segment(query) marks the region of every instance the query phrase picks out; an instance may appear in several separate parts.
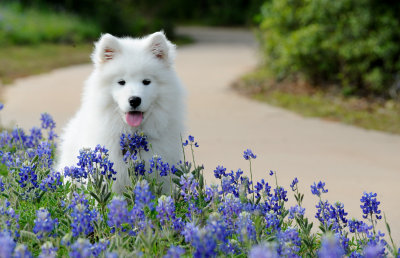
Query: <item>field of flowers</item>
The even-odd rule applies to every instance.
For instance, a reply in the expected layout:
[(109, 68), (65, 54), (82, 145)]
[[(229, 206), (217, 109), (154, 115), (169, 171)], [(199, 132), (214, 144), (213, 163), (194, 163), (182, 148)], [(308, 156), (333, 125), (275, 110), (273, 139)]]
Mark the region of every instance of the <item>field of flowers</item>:
[[(0, 257), (213, 257), (219, 256), (238, 257), (372, 257), (398, 256), (399, 251), (391, 237), (390, 228), (382, 215), (376, 193), (364, 193), (359, 202), (364, 216), (359, 219), (349, 219), (341, 202), (331, 203), (323, 197), (328, 190), (324, 182), (313, 183), (310, 189), (316, 200), (318, 225), (314, 225), (305, 215), (305, 210), (302, 205), (304, 195), (298, 191), (299, 180), (295, 178), (289, 188), (279, 185), (274, 171), (264, 180), (253, 182), (251, 165), (258, 157), (248, 148), (242, 155), (249, 163), (248, 171), (229, 171), (221, 165), (214, 169), (214, 174), (219, 184), (204, 185), (203, 166), (199, 166), (195, 159), (195, 150), (200, 146), (191, 135), (181, 143), (183, 152), (187, 154), (179, 164), (168, 164), (155, 154), (149, 161), (141, 160), (141, 153), (151, 151), (145, 135), (138, 133), (131, 135), (121, 135), (121, 150), (128, 165), (131, 184), (121, 196), (112, 193), (111, 189), (116, 173), (104, 147), (98, 146), (94, 149), (83, 149), (78, 154), (77, 165), (58, 172), (52, 169), (57, 141), (54, 122), (49, 114), (41, 114), (41, 127), (33, 127), (28, 133), (20, 129), (4, 130), (0, 135)], [(162, 193), (158, 177), (167, 177), (172, 187), (169, 193)], [(386, 223), (387, 229), (386, 235), (376, 229), (377, 223)], [(298, 204), (287, 208), (288, 195), (293, 195)]]

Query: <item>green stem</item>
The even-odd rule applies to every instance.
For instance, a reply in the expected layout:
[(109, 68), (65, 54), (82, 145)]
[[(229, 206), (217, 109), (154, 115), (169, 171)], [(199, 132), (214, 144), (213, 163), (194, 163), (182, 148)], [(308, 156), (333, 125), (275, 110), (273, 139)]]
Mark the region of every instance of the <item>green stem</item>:
[(254, 184), (252, 172), (251, 159), (249, 159), (250, 172), (251, 178), (252, 194), (253, 204), (255, 203), (254, 190)]

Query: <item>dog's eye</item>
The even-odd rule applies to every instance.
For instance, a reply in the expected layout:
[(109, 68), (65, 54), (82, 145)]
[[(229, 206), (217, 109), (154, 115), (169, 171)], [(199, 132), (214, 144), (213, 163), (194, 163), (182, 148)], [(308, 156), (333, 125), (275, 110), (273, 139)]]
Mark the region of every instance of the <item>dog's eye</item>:
[(146, 86), (150, 84), (151, 82), (151, 80), (147, 79), (145, 79), (142, 81), (143, 85), (147, 85)]
[(125, 80), (121, 80), (117, 82), (119, 83), (117, 84), (123, 85), (121, 86), (125, 85), (126, 81), (125, 83)]

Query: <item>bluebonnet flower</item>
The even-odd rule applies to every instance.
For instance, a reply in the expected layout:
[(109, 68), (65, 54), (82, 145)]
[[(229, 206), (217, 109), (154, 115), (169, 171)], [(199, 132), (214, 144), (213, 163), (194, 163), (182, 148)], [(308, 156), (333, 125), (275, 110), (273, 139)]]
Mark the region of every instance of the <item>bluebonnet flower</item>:
[(311, 185), (311, 190), (312, 194), (317, 196), (320, 197), (322, 193), (326, 193), (329, 191), (323, 187), (325, 187), (325, 183), (324, 183), (320, 181), (319, 181), (317, 185), (314, 181), (314, 183), (315, 184)]
[(222, 201), (218, 208), (218, 210), (222, 215), (225, 221), (230, 225), (234, 225), (233, 221), (236, 217), (237, 218), (242, 211), (242, 203), (241, 203), (239, 198), (235, 197), (234, 195), (230, 193), (225, 196)]
[(21, 188), (24, 188), (28, 186), (28, 191), (32, 189), (40, 187), (39, 186), (38, 179), (37, 175), (35, 171), (36, 169), (36, 165), (34, 164), (32, 165), (25, 165), (20, 168), (20, 172), (18, 174), (20, 178), (18, 181), (19, 184)]
[(195, 179), (193, 175), (194, 174), (189, 173), (191, 174), (186, 174), (181, 176), (180, 180), (181, 188), (181, 194), (184, 198), (186, 202), (187, 201), (191, 200), (191, 198), (197, 199), (199, 194), (197, 190), (198, 185), (199, 185), (197, 181)]
[(142, 208), (146, 206), (150, 208), (150, 210), (154, 210), (154, 204), (152, 201), (155, 197), (150, 190), (150, 186), (146, 180), (141, 180), (143, 181), (138, 182), (134, 190), (135, 196), (135, 206)]
[(75, 180), (76, 180), (79, 182), (83, 179), (87, 179), (88, 175), (88, 174), (85, 169), (80, 168), (72, 166), (70, 167), (65, 167), (64, 170), (64, 177), (70, 177)]
[(322, 201), (320, 200), (316, 206), (317, 210), (316, 216), (315, 216), (323, 225), (332, 226), (332, 230), (336, 232), (340, 231), (346, 225), (348, 220), (347, 220), (346, 216), (348, 213), (344, 211), (344, 206), (341, 202), (336, 202), (335, 205), (331, 205), (326, 199), (326, 201)]
[(54, 129), (56, 125), (52, 117), (52, 116), (47, 113), (42, 113), (40, 119), (42, 123), (41, 122), (41, 127), (44, 129)]
[(42, 131), (41, 129), (36, 127), (32, 127), (30, 130), (30, 134), (29, 139), (30, 137), (29, 142), (33, 145), (30, 147), (38, 146), (43, 139)]
[(108, 245), (109, 241), (102, 241), (99, 243), (91, 244), (88, 239), (85, 239), (79, 238), (75, 243), (71, 245), (71, 250), (69, 253), (69, 257), (76, 258), (94, 257), (98, 257), (102, 252), (106, 250)]
[(345, 252), (338, 238), (333, 235), (329, 234), (330, 235), (324, 235), (322, 238), (320, 251), (319, 249), (318, 253), (318, 257), (325, 258), (340, 258), (344, 256)]
[(0, 227), (4, 232), (7, 231), (11, 236), (16, 238), (19, 237), (19, 216), (14, 210), (11, 206), (11, 203), (5, 198), (1, 198), (0, 201)]
[(42, 115), (41, 113), (41, 117), (40, 119), (42, 123), (41, 122), (41, 127), (44, 129), (49, 129), (48, 138), (50, 141), (56, 139), (54, 138), (59, 137), (55, 134), (54, 130), (56, 126), (56, 124), (53, 119), (52, 116), (47, 113), (43, 113)]
[(278, 255), (288, 257), (299, 257), (298, 252), (300, 251), (301, 241), (298, 231), (294, 228), (293, 228), (288, 227), (285, 231), (279, 231), (276, 235), (278, 241), (278, 245), (277, 250)]
[(216, 254), (217, 242), (215, 236), (212, 231), (208, 230), (205, 228), (198, 229), (200, 228), (195, 227), (190, 223), (188, 223), (183, 231), (183, 235), (185, 236), (185, 241), (190, 242), (194, 249), (193, 257), (199, 258), (202, 257), (214, 257)]
[(129, 223), (129, 213), (127, 207), (127, 203), (125, 199), (121, 197), (114, 197), (111, 202), (107, 206), (109, 210), (108, 216), (107, 225), (112, 228), (111, 232), (114, 233), (116, 229), (123, 229), (122, 226), (125, 223)]
[(0, 103), (0, 111), (4, 108), (4, 104), (2, 103)]
[[(142, 180), (137, 183), (134, 190), (135, 198), (135, 203), (130, 213), (130, 217), (132, 226), (134, 225), (138, 226), (140, 230), (144, 229), (149, 226), (151, 227), (151, 221), (147, 220), (145, 215), (144, 208), (147, 207), (150, 211), (154, 211), (154, 203), (152, 202), (155, 197), (151, 192), (149, 184), (146, 180)], [(130, 234), (134, 234), (136, 232), (131, 231)]]
[(51, 168), (52, 164), (53, 164), (53, 160), (51, 156), (52, 154), (52, 148), (51, 144), (47, 141), (42, 141), (44, 142), (39, 143), (36, 148), (35, 153), (39, 158), (41, 162), (41, 168)]
[(184, 146), (186, 146), (190, 144), (190, 145), (194, 145), (195, 147), (199, 147), (198, 143), (194, 141), (194, 137), (190, 135), (188, 136), (188, 140), (186, 140), (181, 144)]
[(5, 190), (5, 185), (3, 181), (3, 176), (0, 175), (0, 192), (4, 192)]
[(184, 236), (185, 240), (186, 243), (190, 243), (195, 237), (198, 233), (199, 229), (193, 222), (187, 222), (182, 232), (180, 233)]
[[(15, 249), (14, 251), (13, 258), (31, 258), (33, 257), (31, 253), (28, 249), (24, 244), (18, 244)], [(4, 257), (2, 256), (0, 255), (0, 257)]]
[(88, 149), (84, 149), (80, 151), (80, 155), (78, 157), (78, 167), (85, 170), (89, 174), (98, 173), (103, 175), (110, 179), (116, 180), (116, 172), (113, 168), (113, 162), (110, 161), (109, 158), (108, 150), (104, 147), (97, 145), (94, 150)]
[(56, 258), (57, 254), (58, 247), (53, 247), (53, 245), (50, 241), (46, 242), (41, 246), (41, 254), (37, 257), (40, 258)]
[(205, 188), (205, 201), (207, 202), (211, 201), (215, 199), (218, 199), (219, 195), (218, 194), (218, 185), (212, 185), (210, 186), (206, 185)]
[(248, 256), (250, 258), (277, 258), (279, 257), (276, 252), (275, 250), (271, 250), (267, 245), (263, 244), (264, 245), (254, 245), (251, 249)]
[(89, 206), (88, 200), (85, 198), (84, 194), (80, 195), (78, 193), (74, 193), (74, 197), (71, 204), (68, 208), (71, 212), (70, 215), (72, 219), (72, 223), (71, 224), (73, 236), (76, 237), (80, 235), (86, 235), (94, 232), (93, 223), (98, 220), (98, 214), (95, 210), (91, 210)]
[(238, 219), (236, 223), (237, 231), (240, 237), (240, 241), (245, 242), (250, 240), (253, 241), (256, 239), (256, 232), (254, 224), (254, 222), (252, 221), (250, 213), (249, 213), (245, 211), (240, 213)]
[(103, 252), (107, 250), (108, 246), (110, 243), (110, 241), (103, 239), (101, 239), (98, 243), (94, 243), (92, 246), (92, 253), (94, 257), (99, 257), (99, 255)]
[(13, 238), (9, 232), (4, 230), (1, 232), (0, 233), (0, 257), (12, 257), (16, 244)]
[(386, 246), (379, 243), (377, 244), (369, 244), (364, 248), (363, 252), (363, 256), (366, 258), (387, 257), (387, 256), (385, 253), (385, 247)]
[(289, 208), (289, 214), (288, 218), (291, 219), (293, 219), (297, 216), (304, 216), (305, 212), (305, 208), (299, 207), (301, 206), (295, 205), (297, 206), (293, 206)]
[(352, 219), (353, 220), (349, 220), (348, 223), (349, 231), (352, 233), (356, 233), (354, 232), (369, 234), (369, 232), (373, 227), (366, 224), (365, 222)]
[(175, 219), (175, 205), (173, 199), (169, 196), (162, 195), (158, 200), (158, 204), (156, 208), (157, 213), (158, 211), (157, 217), (162, 225), (165, 225), (166, 222)]
[(217, 166), (215, 170), (214, 169), (214, 174), (215, 178), (220, 179), (225, 176), (226, 176), (225, 171), (226, 173), (226, 168), (225, 168), (222, 166)]
[[(165, 162), (163, 162), (161, 157), (156, 155), (149, 160), (149, 172), (150, 174), (154, 172), (154, 171), (158, 171), (160, 172), (160, 176), (167, 176), (171, 170), (169, 164)], [(173, 165), (174, 173), (176, 168)]]
[(360, 206), (363, 212), (363, 218), (367, 218), (370, 215), (372, 220), (372, 216), (375, 214), (376, 219), (380, 219), (383, 217), (382, 216), (378, 214), (381, 214), (381, 210), (378, 209), (378, 207), (380, 203), (376, 198), (377, 194), (375, 193), (368, 193), (364, 192), (363, 197), (362, 195), (361, 202), (364, 204), (360, 205)]
[(165, 256), (163, 257), (166, 258), (178, 258), (182, 256), (185, 252), (186, 251), (182, 248), (181, 247), (172, 245), (168, 250)]
[(48, 173), (47, 177), (43, 179), (39, 187), (42, 191), (47, 191), (49, 190), (54, 191), (56, 190), (58, 186), (62, 185), (61, 178), (61, 174), (58, 172), (53, 172), (55, 171)]
[(134, 162), (134, 168), (135, 174), (136, 176), (141, 175), (145, 175), (146, 169), (145, 170), (145, 165), (144, 161), (140, 161), (138, 160)]
[(124, 154), (124, 161), (127, 162), (129, 158), (133, 160), (135, 160), (138, 153), (142, 150), (146, 151), (147, 152), (149, 151), (148, 146), (147, 135), (146, 137), (143, 133), (135, 132), (134, 135), (128, 134), (122, 134), (120, 138), (120, 147)]
[(51, 235), (51, 232), (57, 227), (58, 223), (58, 219), (52, 219), (50, 214), (46, 209), (42, 208), (36, 211), (36, 218), (34, 221), (35, 225), (33, 229), (33, 232), (37, 235), (38, 239), (42, 239), (44, 237), (48, 235)]
[(71, 245), (71, 251), (69, 252), (69, 256), (73, 258), (79, 258), (90, 257), (92, 254), (92, 244), (88, 241), (90, 240), (86, 239), (79, 238), (75, 243)]
[(271, 170), (270, 169), (269, 175), (271, 176), (275, 174), (277, 173), (275, 172)]
[(297, 177), (295, 177), (290, 186), (292, 190), (292, 191), (296, 191), (297, 189), (297, 185), (299, 181), (298, 181)]
[(287, 191), (282, 187), (278, 187), (274, 189), (275, 195), (274, 193), (275, 199), (276, 197), (278, 201), (283, 201), (287, 202), (288, 200), (287, 195)]
[(252, 159), (256, 159), (257, 156), (254, 154), (253, 153), (250, 149), (246, 149), (248, 150), (245, 150), (243, 156), (245, 159), (246, 160)]
[(271, 211), (265, 214), (265, 218), (266, 226), (265, 226), (268, 231), (268, 235), (269, 234), (274, 231), (280, 228), (280, 221), (278, 217), (278, 214), (274, 212)]

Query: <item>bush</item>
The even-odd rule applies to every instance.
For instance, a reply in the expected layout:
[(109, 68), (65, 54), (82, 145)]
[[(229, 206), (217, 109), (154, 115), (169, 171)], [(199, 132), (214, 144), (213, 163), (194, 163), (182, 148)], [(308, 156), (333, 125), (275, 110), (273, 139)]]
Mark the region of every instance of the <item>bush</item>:
[(321, 85), (328, 83), (340, 84), (344, 93), (369, 94), (377, 94), (383, 96), (388, 96), (390, 87), (399, 79), (400, 63), (400, 31), (396, 28), (400, 27), (400, 3), (389, 1), (359, 0), (361, 1), (343, 0), (331, 1), (325, 0), (271, 0), (265, 2), (262, 8), (260, 29), (262, 46), (267, 67), (275, 73), (277, 79), (292, 78), (300, 74), (313, 83)]
[[(296, 177), (290, 186), (296, 205), (288, 208), (288, 191), (278, 183), (276, 172), (270, 171), (270, 179), (253, 183), (251, 165), (258, 158), (249, 148), (243, 152), (243, 158), (249, 162), (249, 169), (246, 173), (240, 170), (228, 172), (222, 165), (213, 170), (218, 184), (204, 185), (203, 166), (196, 166), (194, 154), (198, 144), (191, 135), (181, 144), (191, 158), (176, 164), (166, 164), (160, 156), (155, 156), (149, 161), (140, 160), (141, 152), (148, 151), (146, 136), (138, 133), (121, 136), (121, 147), (125, 154), (124, 159), (129, 166), (129, 177), (131, 184), (121, 197), (110, 191), (116, 174), (105, 147), (98, 146), (94, 149), (84, 149), (80, 151), (77, 166), (58, 171), (52, 169), (56, 144), (55, 125), (50, 115), (44, 113), (41, 118), (41, 128), (33, 127), (28, 134), (19, 128), (0, 133), (0, 253), (2, 257), (28, 257), (32, 254), (41, 257), (127, 257), (135, 256), (154, 257), (218, 257), (222, 256), (243, 257), (334, 257), (379, 257), (386, 255), (397, 256), (398, 250), (391, 239), (391, 245), (384, 240), (384, 234), (377, 230), (377, 224), (382, 218), (376, 193), (364, 193), (360, 200), (364, 219), (349, 219), (341, 202), (331, 203), (323, 195), (328, 191), (323, 181), (311, 185), (311, 193), (315, 196), (317, 209), (316, 218), (320, 229), (313, 230), (313, 224), (305, 215), (305, 210), (302, 205), (304, 195), (298, 191), (299, 182)], [(154, 177), (166, 176), (173, 187), (167, 195), (160, 194), (162, 186)], [(70, 179), (74, 184), (64, 182), (64, 177)], [(80, 183), (85, 179), (87, 183)]]
[(94, 39), (98, 37), (100, 33), (99, 27), (92, 22), (68, 13), (62, 12), (56, 12), (44, 9), (32, 8), (24, 8), (19, 4), (0, 4), (0, 44), (35, 44), (43, 42), (68, 43), (79, 43), (85, 41)]

